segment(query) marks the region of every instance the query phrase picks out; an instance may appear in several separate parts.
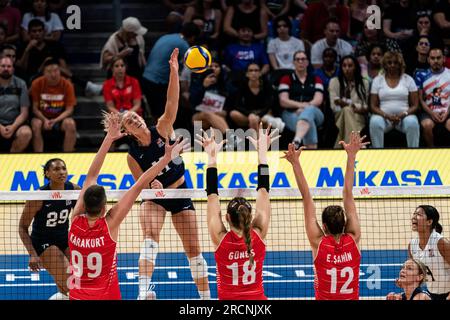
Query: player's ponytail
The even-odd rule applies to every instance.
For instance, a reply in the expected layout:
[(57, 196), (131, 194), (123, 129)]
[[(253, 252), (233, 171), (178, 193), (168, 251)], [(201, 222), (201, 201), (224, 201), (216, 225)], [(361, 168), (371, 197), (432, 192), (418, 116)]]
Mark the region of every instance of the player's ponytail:
[(244, 234), (244, 238), (247, 248), (247, 252), (249, 256), (250, 265), (252, 266), (254, 262), (254, 257), (252, 253), (252, 247), (251, 232), (250, 234), (252, 218), (251, 212), (246, 206), (241, 204), (238, 209), (240, 224)]
[(253, 265), (254, 259), (252, 252), (251, 230), (252, 214), (252, 208), (249, 202), (245, 198), (239, 197), (234, 197), (229, 203), (227, 208), (227, 212), (230, 216), (231, 223), (234, 227), (238, 229), (243, 230), (244, 236), (244, 240), (246, 244), (247, 248), (247, 252), (249, 256), (250, 264)]

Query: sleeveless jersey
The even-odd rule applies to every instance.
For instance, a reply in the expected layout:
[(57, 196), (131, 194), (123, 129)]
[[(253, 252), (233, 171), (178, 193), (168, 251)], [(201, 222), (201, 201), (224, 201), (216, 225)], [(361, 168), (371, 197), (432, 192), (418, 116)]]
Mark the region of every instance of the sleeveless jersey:
[(353, 238), (348, 234), (343, 234), (338, 244), (332, 235), (328, 235), (323, 237), (319, 245), (317, 256), (314, 261), (315, 275), (314, 285), (316, 300), (359, 300), (359, 275), (361, 254)]
[[(151, 142), (149, 146), (142, 146), (138, 144), (138, 142), (133, 139), (130, 145), (129, 153), (137, 162), (142, 170), (145, 171), (149, 168), (157, 163), (165, 154), (165, 142), (164, 138), (160, 136), (155, 126), (149, 128), (151, 135)], [(160, 181), (165, 188), (174, 183), (184, 175), (185, 171), (184, 163), (179, 156), (170, 162), (159, 174), (156, 179)], [(179, 162), (180, 160), (180, 164), (174, 164)], [(170, 143), (174, 142), (172, 139)]]
[(250, 266), (249, 258), (246, 245), (243, 237), (239, 237), (234, 231), (229, 231), (224, 237), (220, 243), (215, 253), (215, 258), (217, 265), (217, 282), (218, 296), (219, 300), (263, 300), (267, 299), (264, 294), (262, 273), (266, 250), (265, 243), (255, 231), (251, 229), (252, 245), (252, 252), (254, 255), (254, 261), (253, 266)]
[(430, 292), (434, 294), (441, 294), (450, 292), (450, 265), (446, 263), (438, 248), (438, 242), (443, 236), (434, 230), (433, 231), (430, 236), (427, 244), (423, 251), (419, 245), (419, 239), (418, 237), (411, 240), (410, 245), (411, 254), (413, 258), (422, 262), (428, 267), (432, 274), (427, 276), (427, 287)]
[[(423, 293), (432, 298), (429, 291), (426, 289), (419, 286), (413, 292), (409, 300), (414, 300), (414, 297), (419, 294), (422, 293)], [(402, 296), (402, 300), (407, 300), (406, 294), (404, 293), (402, 293), (401, 296)]]
[(116, 258), (116, 242), (111, 238), (105, 216), (100, 218), (95, 222), (94, 226), (90, 227), (86, 215), (79, 215), (72, 223), (69, 233), (69, 245), (71, 253), (71, 259), (72, 279), (71, 283), (73, 288), (70, 288), (70, 299), (77, 300), (121, 300), (121, 295), (118, 280)]
[[(41, 209), (35, 215), (33, 220), (31, 237), (35, 237), (40, 238), (52, 236), (59, 236), (63, 235), (67, 237), (69, 226), (69, 216), (70, 212), (76, 204), (76, 200), (43, 200)], [(64, 186), (64, 190), (74, 190), (74, 185), (70, 182), (65, 182)], [(50, 190), (50, 184), (40, 187), (39, 190)]]

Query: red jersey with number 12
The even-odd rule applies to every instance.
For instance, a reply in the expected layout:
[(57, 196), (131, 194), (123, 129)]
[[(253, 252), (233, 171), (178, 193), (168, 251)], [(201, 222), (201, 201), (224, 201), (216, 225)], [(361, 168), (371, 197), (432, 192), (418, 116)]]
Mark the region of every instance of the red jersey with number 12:
[(105, 217), (99, 218), (91, 228), (89, 225), (86, 215), (81, 215), (76, 217), (71, 226), (69, 233), (69, 245), (71, 253), (72, 287), (69, 293), (70, 299), (77, 300), (120, 300), (121, 296), (118, 279), (116, 257), (116, 242), (111, 238)]
[(343, 234), (340, 238), (338, 244), (332, 235), (324, 236), (321, 241), (318, 248), (317, 256), (314, 261), (315, 273), (314, 287), (316, 300), (359, 300), (359, 275), (361, 255), (356, 243), (351, 235), (347, 234)]
[(252, 252), (254, 256), (254, 262), (252, 266), (250, 264), (244, 237), (241, 237), (233, 231), (229, 231), (224, 237), (220, 243), (215, 253), (215, 258), (217, 266), (217, 280), (218, 296), (219, 300), (266, 300), (267, 298), (264, 294), (262, 271), (266, 252), (265, 243), (255, 231), (251, 229), (252, 247)]

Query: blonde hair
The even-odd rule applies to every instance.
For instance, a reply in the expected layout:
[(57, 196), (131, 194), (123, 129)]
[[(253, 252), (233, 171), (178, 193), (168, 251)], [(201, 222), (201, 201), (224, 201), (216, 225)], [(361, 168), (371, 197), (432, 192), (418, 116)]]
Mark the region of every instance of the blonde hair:
[(400, 69), (400, 75), (404, 74), (406, 69), (406, 65), (404, 60), (402, 54), (398, 52), (388, 51), (386, 52), (385, 52), (382, 58), (381, 63), (384, 75), (385, 74), (386, 74), (387, 61), (390, 60), (395, 60), (398, 62)]
[(409, 259), (412, 260), (418, 267), (419, 271), (419, 275), (423, 275), (423, 277), (421, 281), (420, 280), (420, 285), (427, 281), (427, 273), (428, 267), (422, 262), (413, 258)]

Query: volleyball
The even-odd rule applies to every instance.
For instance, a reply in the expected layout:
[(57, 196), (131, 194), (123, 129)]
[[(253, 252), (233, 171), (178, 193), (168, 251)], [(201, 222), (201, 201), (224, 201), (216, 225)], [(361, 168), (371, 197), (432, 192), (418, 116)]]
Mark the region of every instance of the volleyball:
[(199, 73), (203, 72), (208, 69), (211, 64), (211, 55), (209, 51), (205, 47), (201, 46), (191, 46), (186, 52), (184, 56), (184, 62), (185, 66), (191, 70), (192, 72)]

